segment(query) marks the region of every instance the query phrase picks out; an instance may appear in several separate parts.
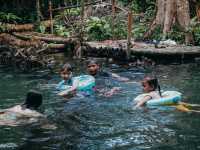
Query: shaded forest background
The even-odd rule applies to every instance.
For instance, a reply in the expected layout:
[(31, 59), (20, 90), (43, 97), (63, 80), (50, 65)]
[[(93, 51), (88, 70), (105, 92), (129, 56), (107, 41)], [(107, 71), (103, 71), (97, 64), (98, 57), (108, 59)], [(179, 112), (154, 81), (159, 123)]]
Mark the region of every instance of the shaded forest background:
[[(119, 39), (125, 39), (127, 36), (127, 12), (130, 8), (134, 14), (133, 18), (132, 37), (136, 40), (154, 40), (171, 39), (181, 44), (184, 43), (189, 44), (200, 45), (200, 25), (199, 21), (200, 15), (200, 4), (199, 0), (191, 0), (187, 1), (189, 9), (189, 24), (183, 28), (177, 20), (175, 16), (173, 16), (167, 28), (165, 27), (166, 21), (162, 24), (158, 22), (153, 27), (153, 23), (158, 20), (155, 18), (158, 16), (159, 8), (161, 8), (159, 1), (165, 1), (163, 0), (116, 0), (117, 5), (115, 17), (113, 22), (112, 6), (105, 4), (111, 4), (111, 0), (104, 0), (104, 4), (100, 3), (95, 3), (99, 0), (88, 0), (84, 3), (94, 3), (95, 5), (86, 6), (85, 11), (84, 36), (85, 40), (96, 40)], [(36, 24), (34, 30), (38, 32), (45, 33), (50, 33), (50, 29), (40, 22), (45, 20), (49, 20), (49, 0), (34, 0), (30, 1), (26, 0), (16, 0), (8, 1), (0, 0), (0, 23), (19, 24), (25, 24), (29, 23)], [(81, 7), (76, 8), (59, 10), (60, 11), (54, 11), (53, 15), (54, 23), (54, 34), (61, 36), (68, 37), (79, 36), (82, 29), (81, 16)], [(76, 6), (81, 4), (81, 0), (52, 0), (52, 5), (53, 9), (63, 7)], [(5, 32), (5, 27), (0, 25), (0, 32)], [(189, 40), (185, 38), (185, 34), (190, 34)], [(173, 0), (168, 1), (172, 4)], [(165, 13), (174, 13), (169, 11)]]

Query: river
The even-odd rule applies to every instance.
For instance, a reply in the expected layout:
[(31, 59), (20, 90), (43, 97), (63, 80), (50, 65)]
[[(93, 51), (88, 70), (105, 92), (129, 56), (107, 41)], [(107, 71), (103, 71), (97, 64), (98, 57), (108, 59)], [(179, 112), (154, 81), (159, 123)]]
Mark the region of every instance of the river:
[[(130, 78), (131, 82), (120, 82), (110, 79), (102, 78), (100, 83), (105, 84), (108, 88), (112, 86), (121, 86), (121, 91), (111, 97), (106, 97), (96, 94), (89, 97), (75, 97), (67, 100), (56, 95), (55, 86), (60, 80), (58, 72), (52, 73), (47, 70), (40, 70), (29, 73), (23, 73), (10, 68), (0, 67), (0, 109), (4, 109), (23, 102), (27, 91), (30, 89), (35, 89), (42, 92), (44, 98), (42, 107), (40, 111), (46, 115), (49, 121), (57, 126), (57, 129), (45, 129), (41, 128), (37, 125), (24, 125), (16, 127), (1, 126), (0, 131), (0, 149), (41, 150), (116, 150), (195, 150), (200, 149), (200, 114), (196, 113), (187, 113), (168, 108), (143, 108), (136, 110), (133, 109), (133, 98), (142, 92), (140, 81), (146, 74), (153, 73), (158, 77), (163, 90), (176, 90), (183, 93), (183, 101), (191, 103), (200, 104), (200, 94), (199, 90), (200, 84), (200, 68), (198, 64), (185, 64), (163, 65), (158, 65), (152, 69), (145, 69), (141, 67), (135, 67), (123, 68), (115, 64), (109, 64), (105, 63), (103, 69), (108, 70)], [(85, 71), (84, 61), (71, 61), (75, 69), (74, 74), (77, 75)]]

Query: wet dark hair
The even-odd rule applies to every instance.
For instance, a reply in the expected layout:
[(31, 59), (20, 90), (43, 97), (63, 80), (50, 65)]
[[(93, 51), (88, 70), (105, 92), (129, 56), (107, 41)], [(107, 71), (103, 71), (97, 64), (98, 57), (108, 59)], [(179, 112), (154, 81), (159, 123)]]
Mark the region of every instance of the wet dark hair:
[(72, 67), (69, 63), (65, 63), (67, 64), (64, 64), (60, 71), (61, 72), (66, 71), (64, 70), (71, 72), (73, 71)]
[(23, 105), (24, 106), (27, 108), (33, 109), (37, 109), (42, 103), (42, 94), (34, 90), (30, 90), (27, 94), (26, 99)]
[(97, 64), (95, 65), (99, 65), (100, 64), (96, 61), (98, 60), (93, 59), (91, 60), (89, 60), (87, 64), (87, 66)]
[(158, 89), (160, 97), (161, 95), (161, 88), (159, 84), (158, 79), (155, 77), (145, 77), (144, 80), (146, 82), (152, 87), (153, 87), (153, 91), (154, 90)]

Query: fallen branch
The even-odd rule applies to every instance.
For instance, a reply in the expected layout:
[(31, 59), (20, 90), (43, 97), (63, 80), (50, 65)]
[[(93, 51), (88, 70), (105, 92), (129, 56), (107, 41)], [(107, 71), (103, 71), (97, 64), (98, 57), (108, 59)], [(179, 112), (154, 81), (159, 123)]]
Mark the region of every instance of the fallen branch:
[[(0, 31), (1, 33), (16, 32), (29, 31), (33, 31), (36, 25), (34, 24), (20, 24), (22, 25), (16, 24), (11, 24), (0, 22)], [(42, 21), (40, 24), (44, 25), (46, 27), (50, 27), (50, 21), (48, 20), (46, 21)]]
[(43, 41), (47, 42), (62, 43), (74, 43), (78, 41), (78, 39), (72, 37), (72, 38), (56, 37), (45, 37), (30, 35), (32, 34), (27, 35), (23, 33), (22, 34), (20, 33), (12, 33), (13, 35), (17, 37), (22, 39), (29, 40), (34, 39)]
[(32, 46), (33, 47), (39, 47), (37, 46), (42, 44), (41, 41), (35, 40), (23, 40), (19, 39), (12, 35), (6, 33), (2, 33), (1, 35), (0, 33), (0, 44), (4, 45), (8, 45), (20, 47), (28, 47)]

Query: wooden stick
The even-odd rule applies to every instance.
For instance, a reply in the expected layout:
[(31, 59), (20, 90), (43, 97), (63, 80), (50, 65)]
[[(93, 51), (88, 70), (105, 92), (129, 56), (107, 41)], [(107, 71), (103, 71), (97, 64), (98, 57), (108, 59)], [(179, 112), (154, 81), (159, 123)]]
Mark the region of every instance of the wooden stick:
[(115, 24), (114, 20), (115, 18), (115, 13), (116, 1), (114, 0), (112, 0), (112, 26), (111, 24), (112, 28), (111, 31), (112, 29), (112, 37), (114, 41), (115, 38), (114, 32)]
[(53, 34), (53, 21), (52, 8), (52, 4), (51, 0), (49, 2), (49, 12), (50, 20), (51, 34)]
[(132, 16), (133, 18), (132, 12), (133, 11), (129, 10), (128, 15), (128, 27), (127, 32), (128, 30), (127, 41), (127, 53), (126, 51), (127, 55), (128, 60), (130, 57), (131, 42), (131, 38), (132, 24), (133, 21)]

